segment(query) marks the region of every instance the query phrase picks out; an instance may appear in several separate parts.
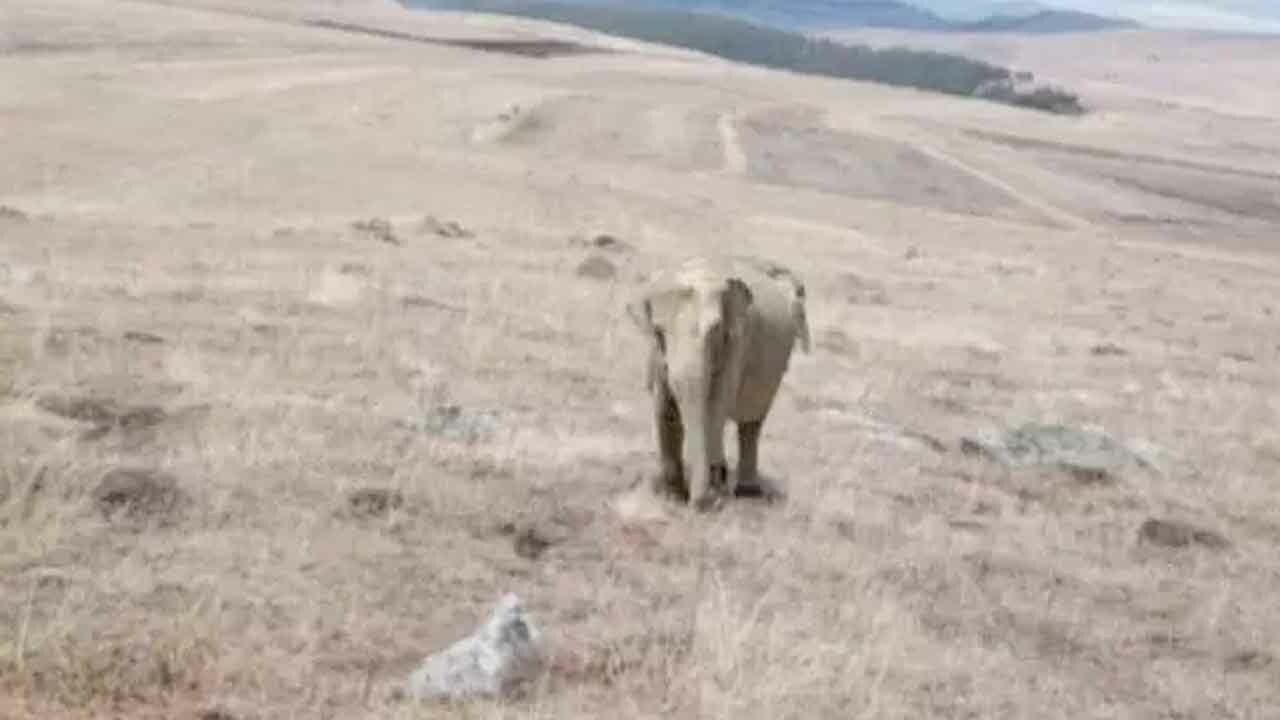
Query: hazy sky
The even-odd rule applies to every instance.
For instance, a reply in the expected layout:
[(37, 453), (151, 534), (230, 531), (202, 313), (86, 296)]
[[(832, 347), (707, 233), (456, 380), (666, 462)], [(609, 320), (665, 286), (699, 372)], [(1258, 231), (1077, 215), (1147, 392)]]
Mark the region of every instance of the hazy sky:
[(1154, 26), (1201, 27), (1234, 30), (1259, 30), (1280, 31), (1280, 1), (1271, 0), (1062, 0), (1062, 4), (1093, 12), (1122, 14)]
[[(1130, 17), (1150, 26), (1169, 27), (1190, 27), (1229, 30), (1246, 30), (1280, 32), (1280, 0), (1041, 0), (1042, 4), (1067, 9), (1074, 9), (1103, 14)], [(1011, 4), (1006, 0), (918, 0), (918, 4), (945, 13), (969, 13), (983, 8)]]

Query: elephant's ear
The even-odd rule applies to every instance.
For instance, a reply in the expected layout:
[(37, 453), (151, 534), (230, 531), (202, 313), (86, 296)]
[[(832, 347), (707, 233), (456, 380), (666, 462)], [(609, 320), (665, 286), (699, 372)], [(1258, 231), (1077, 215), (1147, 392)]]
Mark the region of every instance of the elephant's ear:
[(806, 298), (806, 292), (804, 284), (797, 278), (793, 277), (793, 296), (791, 306), (793, 320), (797, 337), (802, 350), (808, 355), (811, 348), (810, 334), (807, 321), (807, 313), (805, 304)]
[(680, 305), (692, 296), (692, 289), (684, 286), (663, 285), (652, 287), (642, 296), (627, 305), (627, 313), (636, 325), (650, 340), (657, 352), (651, 356), (646, 368), (645, 385), (647, 390), (652, 391), (661, 371), (655, 363), (660, 363), (659, 356), (666, 353), (666, 333), (679, 309)]
[(682, 306), (689, 302), (694, 294), (694, 289), (688, 285), (678, 284), (665, 284), (651, 289), (640, 302), (641, 306), (640, 311), (645, 318), (644, 327), (654, 333), (665, 334), (672, 325)]
[(625, 309), (627, 315), (635, 326), (643, 333), (647, 335), (652, 332), (652, 326), (647, 298), (641, 297), (627, 302)]

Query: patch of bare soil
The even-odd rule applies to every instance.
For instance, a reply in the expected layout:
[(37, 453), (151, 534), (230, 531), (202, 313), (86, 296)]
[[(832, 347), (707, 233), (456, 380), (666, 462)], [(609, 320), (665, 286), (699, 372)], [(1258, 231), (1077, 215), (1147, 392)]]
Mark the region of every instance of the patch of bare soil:
[(551, 39), (530, 39), (526, 40), (479, 38), (455, 38), (433, 37), (381, 28), (370, 27), (346, 22), (322, 19), (305, 21), (307, 25), (412, 42), (464, 48), (487, 52), (503, 53), (524, 57), (540, 59), (587, 54), (612, 52), (607, 48), (594, 47), (563, 40)]
[(995, 131), (974, 129), (963, 129), (963, 134), (990, 142), (1021, 149), (1047, 150), (1057, 153), (1117, 161), (1129, 164), (1148, 164), (1223, 175), (1237, 175), (1254, 179), (1280, 181), (1280, 173), (1255, 171), (1250, 169), (1204, 163), (1178, 158), (1134, 151), (1127, 152), (1104, 147), (1048, 140)]
[(37, 399), (36, 406), (46, 412), (68, 419), (88, 423), (94, 426), (93, 430), (103, 432), (113, 429), (130, 430), (143, 429), (160, 424), (168, 418), (168, 414), (163, 408), (153, 405), (132, 405), (107, 397), (49, 394)]
[(873, 136), (834, 130), (806, 113), (792, 110), (753, 114), (740, 120), (737, 134), (747, 160), (747, 173), (760, 181), (784, 186), (806, 188), (843, 196), (890, 200), (905, 205), (987, 215), (1008, 211), (1019, 206), (1016, 198), (972, 175), (940, 161), (908, 144)]

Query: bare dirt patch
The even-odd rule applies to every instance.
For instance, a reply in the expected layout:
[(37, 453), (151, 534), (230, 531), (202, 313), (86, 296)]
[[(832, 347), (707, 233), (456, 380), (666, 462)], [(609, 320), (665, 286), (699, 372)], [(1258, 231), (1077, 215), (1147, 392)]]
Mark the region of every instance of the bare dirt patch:
[(538, 59), (611, 52), (611, 50), (557, 39), (534, 39), (520, 40), (510, 39), (433, 37), (387, 29), (364, 26), (351, 23), (329, 20), (309, 20), (307, 25), (418, 43), (465, 48), (479, 51), (501, 53)]
[(903, 204), (959, 212), (993, 214), (1016, 208), (1019, 204), (1015, 198), (971, 175), (945, 164), (907, 144), (872, 136), (834, 130), (824, 125), (818, 117), (800, 109), (751, 114), (739, 120), (737, 133), (746, 159), (746, 171), (757, 180), (792, 187), (800, 187), (844, 196), (887, 199)]
[(89, 423), (94, 426), (94, 430), (106, 431), (111, 429), (134, 430), (156, 426), (165, 421), (169, 415), (163, 408), (155, 405), (131, 405), (108, 397), (50, 394), (37, 399), (36, 406), (46, 412), (72, 420)]

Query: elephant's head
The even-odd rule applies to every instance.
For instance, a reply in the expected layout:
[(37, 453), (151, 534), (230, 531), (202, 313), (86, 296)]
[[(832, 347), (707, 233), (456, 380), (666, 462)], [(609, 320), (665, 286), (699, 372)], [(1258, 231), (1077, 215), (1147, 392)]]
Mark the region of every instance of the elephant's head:
[[(708, 488), (719, 489), (726, 481), (726, 467), (723, 447), (723, 428), (741, 376), (749, 327), (748, 314), (753, 301), (752, 291), (742, 279), (694, 266), (652, 284), (642, 296), (628, 306), (628, 313), (651, 342), (646, 382), (660, 409), (675, 438), (663, 437), (664, 462), (679, 464), (680, 449), (688, 472), (688, 488), (691, 502), (698, 504), (706, 501)], [(666, 457), (670, 450), (677, 457)]]

